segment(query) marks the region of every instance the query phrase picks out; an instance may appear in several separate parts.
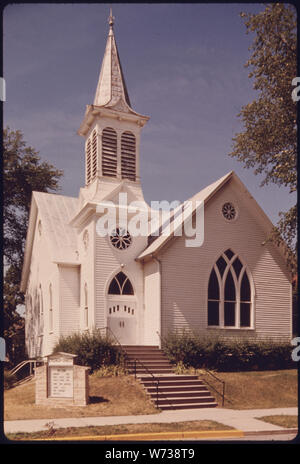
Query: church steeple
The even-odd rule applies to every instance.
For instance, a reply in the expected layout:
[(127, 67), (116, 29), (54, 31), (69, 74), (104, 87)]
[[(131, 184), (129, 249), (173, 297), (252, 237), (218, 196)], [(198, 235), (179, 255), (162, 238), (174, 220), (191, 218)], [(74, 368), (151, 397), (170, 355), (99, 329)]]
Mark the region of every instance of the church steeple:
[(83, 121), (77, 133), (86, 139), (85, 147), (86, 167), (85, 171), (86, 187), (97, 184), (96, 190), (106, 188), (110, 183), (130, 182), (131, 187), (140, 185), (139, 168), (139, 149), (141, 128), (145, 125), (149, 118), (134, 111), (131, 106), (114, 35), (114, 18), (110, 10), (109, 23), (109, 31), (96, 92), (93, 104), (87, 106)]
[(124, 110), (132, 110), (128, 93), (121, 65), (113, 29), (115, 19), (112, 15), (112, 11), (110, 9), (110, 15), (108, 21), (110, 27), (104, 56), (102, 64), (94, 101), (94, 105), (99, 106), (113, 107), (119, 102), (120, 110), (122, 104), (125, 105)]

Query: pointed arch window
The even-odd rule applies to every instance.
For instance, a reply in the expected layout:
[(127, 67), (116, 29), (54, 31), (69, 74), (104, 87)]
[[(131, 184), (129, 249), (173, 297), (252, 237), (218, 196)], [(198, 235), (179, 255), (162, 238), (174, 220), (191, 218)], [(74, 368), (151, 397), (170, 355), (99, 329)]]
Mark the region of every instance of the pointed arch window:
[(87, 328), (88, 328), (88, 290), (87, 283), (85, 283), (84, 290), (84, 327)]
[(232, 250), (228, 249), (219, 257), (211, 271), (208, 288), (208, 326), (235, 328), (253, 328), (253, 294), (251, 287), (249, 276), (249, 272), (239, 258)]
[(43, 335), (44, 327), (44, 320), (43, 301), (42, 288), (40, 284), (38, 291), (38, 332), (39, 336), (41, 336)]
[(121, 139), (121, 173), (122, 179), (128, 179), (134, 181), (136, 180), (136, 138), (132, 132), (127, 131), (122, 134)]
[(123, 272), (119, 272), (113, 279), (110, 284), (108, 292), (109, 295), (134, 295), (133, 287), (129, 279)]
[(106, 127), (108, 128), (103, 129), (102, 136), (102, 175), (110, 177), (117, 177), (117, 134), (115, 130), (110, 127)]
[(49, 332), (52, 333), (53, 331), (53, 298), (52, 285), (50, 282), (49, 289)]

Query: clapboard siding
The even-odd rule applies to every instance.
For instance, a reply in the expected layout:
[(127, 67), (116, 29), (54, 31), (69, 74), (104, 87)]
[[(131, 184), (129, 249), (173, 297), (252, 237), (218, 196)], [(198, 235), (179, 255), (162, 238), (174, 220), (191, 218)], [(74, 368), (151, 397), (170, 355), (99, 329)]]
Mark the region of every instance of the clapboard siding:
[(139, 336), (141, 341), (143, 326), (143, 314), (142, 310), (143, 304), (143, 272), (141, 264), (134, 260), (146, 245), (146, 237), (134, 237), (131, 244), (127, 250), (117, 250), (109, 243), (109, 237), (101, 237), (96, 234), (95, 241), (96, 252), (95, 261), (95, 290), (96, 312), (95, 323), (98, 328), (107, 326), (106, 313), (106, 304), (108, 285), (115, 274), (122, 270), (129, 278), (134, 288), (136, 303), (138, 330)]
[(144, 277), (145, 307), (144, 332), (144, 345), (159, 345), (160, 341), (158, 333), (161, 331), (160, 322), (160, 271), (158, 262), (153, 260), (144, 264)]
[(79, 331), (79, 318), (80, 296), (80, 270), (79, 266), (59, 266), (60, 278), (60, 334), (63, 336), (67, 336), (74, 332)]
[[(185, 237), (179, 237), (172, 240), (169, 245), (161, 255), (162, 267), (162, 335), (165, 336), (170, 331), (183, 328), (201, 330), (207, 330), (207, 289), (210, 272), (216, 260), (227, 248), (231, 248), (247, 266), (253, 277), (255, 290), (255, 309), (254, 330), (239, 330), (221, 329), (222, 335), (231, 334), (238, 336), (247, 336), (251, 334), (258, 337), (289, 338), (291, 334), (291, 287), (282, 257), (276, 249), (269, 243), (262, 245), (266, 238), (265, 234), (259, 224), (247, 197), (231, 180), (205, 207), (205, 234), (204, 243), (201, 247), (189, 248), (185, 246)], [(221, 213), (222, 204), (226, 201), (234, 202), (238, 210), (237, 220), (226, 222)]]

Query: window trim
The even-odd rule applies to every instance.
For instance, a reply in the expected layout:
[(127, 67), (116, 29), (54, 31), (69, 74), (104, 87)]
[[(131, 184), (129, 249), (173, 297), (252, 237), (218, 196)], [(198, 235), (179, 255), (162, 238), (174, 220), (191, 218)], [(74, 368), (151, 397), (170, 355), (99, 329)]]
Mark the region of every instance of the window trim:
[[(255, 312), (255, 290), (252, 275), (249, 268), (237, 253), (234, 253), (230, 260), (225, 253), (229, 249), (232, 251), (229, 247), (220, 255), (218, 255), (213, 266), (210, 271), (207, 284), (206, 300), (207, 304), (206, 309), (207, 309), (206, 316), (206, 326), (208, 329), (229, 330), (245, 330), (247, 331), (255, 329), (255, 322), (254, 318)], [(225, 301), (230, 301), (225, 299), (225, 286), (226, 280), (229, 270), (231, 270), (231, 274), (234, 282), (236, 295), (235, 296), (235, 325), (225, 325)], [(208, 301), (219, 301), (219, 325), (208, 325)], [(208, 289), (211, 275), (213, 268), (217, 277), (219, 288), (219, 300), (208, 299)], [(241, 285), (243, 277), (246, 272), (249, 281), (251, 301), (241, 301)], [(241, 303), (250, 303), (250, 326), (241, 326)], [(222, 278), (221, 276), (218, 267), (216, 263), (221, 256), (225, 260), (227, 265), (225, 269)], [(242, 265), (238, 279), (234, 270), (233, 265), (236, 258), (238, 258)]]

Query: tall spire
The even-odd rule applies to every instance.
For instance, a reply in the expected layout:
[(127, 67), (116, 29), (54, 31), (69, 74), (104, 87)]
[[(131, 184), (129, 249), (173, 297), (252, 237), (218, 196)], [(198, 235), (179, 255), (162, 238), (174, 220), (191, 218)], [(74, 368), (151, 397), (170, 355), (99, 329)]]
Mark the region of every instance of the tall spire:
[(116, 106), (118, 110), (128, 112), (132, 111), (130, 102), (123, 74), (114, 34), (113, 28), (115, 19), (112, 14), (112, 10), (110, 8), (110, 14), (108, 19), (109, 27), (109, 32), (105, 51), (97, 87), (94, 102), (94, 106), (103, 106), (112, 108)]

